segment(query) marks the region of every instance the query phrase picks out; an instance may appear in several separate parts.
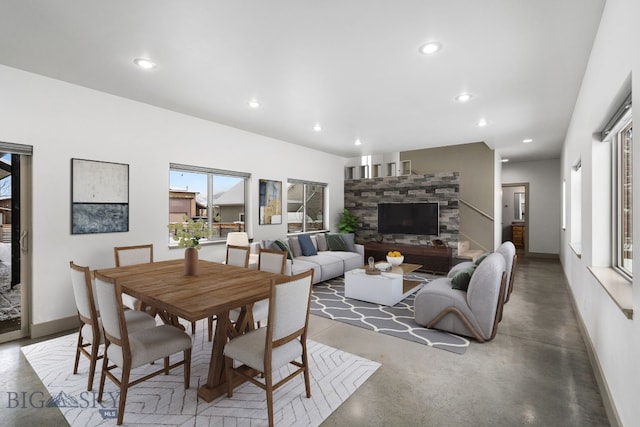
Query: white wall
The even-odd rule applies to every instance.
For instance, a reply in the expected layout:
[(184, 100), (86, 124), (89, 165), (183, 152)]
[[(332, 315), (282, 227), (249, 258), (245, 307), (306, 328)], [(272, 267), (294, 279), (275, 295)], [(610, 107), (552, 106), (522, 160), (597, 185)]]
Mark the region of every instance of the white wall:
[[(154, 257), (159, 260), (183, 257), (183, 249), (169, 249), (166, 243), (168, 215), (168, 169), (171, 162), (252, 173), (248, 216), (248, 232), (256, 239), (281, 237), (286, 235), (286, 224), (258, 226), (258, 178), (281, 180), (285, 190), (287, 177), (328, 183), (329, 225), (334, 231), (343, 205), (343, 158), (95, 91), (0, 65), (0, 141), (33, 145), (33, 220), (31, 224), (32, 276), (32, 323), (38, 324), (76, 315), (69, 278), (68, 264), (70, 260), (96, 269), (114, 266), (113, 246), (148, 243), (154, 243)], [(70, 235), (70, 158), (76, 158), (125, 163), (130, 164), (130, 231), (125, 233)], [(202, 247), (200, 258), (216, 260), (224, 259), (221, 245)], [(283, 203), (286, 208), (286, 190)]]
[(560, 161), (556, 159), (525, 162), (510, 162), (502, 165), (502, 184), (512, 184), (529, 183), (529, 204), (527, 208), (529, 232), (529, 253), (558, 254), (560, 250), (560, 240), (559, 231), (561, 227), (561, 194)]
[[(610, 228), (607, 213), (611, 201), (605, 196), (607, 186), (599, 172), (608, 169), (608, 157), (602, 155), (603, 146), (594, 134), (600, 131), (634, 81), (633, 99), (637, 122), (640, 103), (640, 73), (639, 27), (640, 3), (636, 0), (607, 0), (600, 25), (564, 144), (561, 161), (561, 177), (567, 181), (567, 200), (571, 200), (571, 167), (578, 158), (582, 160), (581, 229), (573, 231), (570, 223), (562, 234), (561, 259), (580, 315), (588, 331), (588, 340), (594, 348), (597, 360), (621, 422), (626, 426), (638, 425), (640, 418), (640, 406), (637, 399), (640, 394), (640, 280), (633, 279), (633, 319), (628, 320), (586, 268), (591, 265), (600, 265), (607, 260)], [(636, 214), (634, 224), (634, 242), (640, 242), (640, 197), (634, 197), (633, 210)], [(571, 232), (581, 232), (582, 257), (578, 257), (569, 246)], [(632, 269), (640, 273), (640, 251), (635, 251)], [(640, 150), (634, 150), (633, 168), (640, 172)], [(640, 189), (640, 173), (635, 173), (633, 179), (634, 189)], [(571, 212), (567, 212), (568, 222), (572, 220)]]

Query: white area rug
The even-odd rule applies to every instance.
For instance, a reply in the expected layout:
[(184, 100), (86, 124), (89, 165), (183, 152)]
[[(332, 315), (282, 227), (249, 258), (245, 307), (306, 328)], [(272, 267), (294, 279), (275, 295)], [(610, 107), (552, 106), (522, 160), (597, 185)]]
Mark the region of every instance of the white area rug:
[[(233, 398), (221, 397), (210, 403), (196, 398), (198, 387), (206, 382), (211, 348), (211, 343), (206, 340), (206, 323), (199, 322), (193, 342), (191, 389), (184, 390), (182, 367), (174, 368), (169, 376), (159, 375), (131, 388), (128, 393), (123, 425), (151, 426), (268, 426), (265, 392), (248, 382), (235, 389)], [(318, 426), (379, 368), (380, 364), (313, 341), (309, 340), (311, 387), (312, 396), (309, 400), (305, 396), (303, 376), (299, 375), (274, 392), (274, 417), (276, 426)], [(118, 390), (113, 383), (107, 379), (102, 404), (96, 401), (99, 384), (101, 360), (95, 376), (93, 392), (87, 392), (88, 358), (81, 356), (78, 374), (74, 375), (73, 370), (77, 334), (72, 334), (21, 348), (23, 353), (52, 396), (46, 406), (58, 406), (71, 426), (110, 426), (116, 424), (115, 416), (117, 409)], [(131, 377), (136, 378), (158, 368), (158, 364), (135, 369)], [(280, 370), (276, 376), (282, 378), (291, 371), (286, 367)], [(177, 361), (182, 355), (175, 355)]]

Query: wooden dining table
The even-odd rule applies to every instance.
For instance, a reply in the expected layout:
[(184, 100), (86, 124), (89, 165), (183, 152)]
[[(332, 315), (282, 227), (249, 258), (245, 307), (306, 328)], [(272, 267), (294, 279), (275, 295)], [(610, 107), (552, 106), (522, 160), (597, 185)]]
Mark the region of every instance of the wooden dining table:
[[(162, 318), (168, 322), (177, 316), (191, 322), (214, 316), (217, 318), (211, 353), (207, 382), (198, 389), (198, 396), (208, 402), (225, 393), (224, 358), (223, 351), (227, 340), (254, 328), (252, 313), (253, 303), (270, 297), (270, 285), (272, 280), (278, 283), (288, 280), (289, 276), (202, 260), (198, 261), (197, 275), (187, 276), (184, 272), (184, 259), (175, 260), (163, 261), (97, 270), (100, 274), (113, 279), (121, 286), (122, 291), (167, 315)], [(236, 323), (229, 320), (229, 311), (236, 308), (242, 308)], [(234, 376), (234, 381), (241, 382), (240, 376)]]

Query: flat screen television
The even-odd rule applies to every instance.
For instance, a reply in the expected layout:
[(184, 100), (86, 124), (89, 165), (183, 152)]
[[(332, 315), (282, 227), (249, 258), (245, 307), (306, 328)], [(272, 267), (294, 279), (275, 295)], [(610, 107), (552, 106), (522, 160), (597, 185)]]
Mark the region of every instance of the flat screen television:
[(439, 235), (439, 203), (425, 202), (423, 203), (382, 203), (378, 204), (378, 232), (384, 234), (403, 234), (426, 235)]

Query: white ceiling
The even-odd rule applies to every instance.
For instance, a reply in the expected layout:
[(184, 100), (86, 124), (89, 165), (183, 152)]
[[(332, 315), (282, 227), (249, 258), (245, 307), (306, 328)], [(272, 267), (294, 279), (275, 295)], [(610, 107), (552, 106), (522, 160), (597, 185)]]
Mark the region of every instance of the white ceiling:
[[(604, 0), (259, 0), (64, 0), (0, 0), (0, 63), (61, 80), (347, 157), (483, 141), (512, 161), (558, 158), (602, 11)], [(442, 42), (443, 50), (429, 57), (418, 53), (419, 45), (432, 40)], [(133, 66), (134, 57), (149, 57), (158, 63), (156, 70), (144, 71)], [(461, 92), (473, 93), (472, 101), (462, 105), (453, 99)], [(248, 107), (247, 102), (254, 97), (263, 104), (257, 111)], [(474, 125), (481, 117), (489, 122), (483, 129)], [(323, 125), (322, 133), (311, 130), (316, 121)], [(524, 138), (533, 138), (533, 143), (522, 144)], [(358, 137), (363, 145), (353, 145)]]

